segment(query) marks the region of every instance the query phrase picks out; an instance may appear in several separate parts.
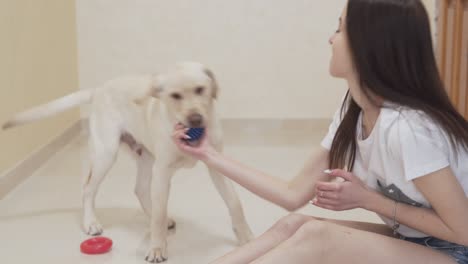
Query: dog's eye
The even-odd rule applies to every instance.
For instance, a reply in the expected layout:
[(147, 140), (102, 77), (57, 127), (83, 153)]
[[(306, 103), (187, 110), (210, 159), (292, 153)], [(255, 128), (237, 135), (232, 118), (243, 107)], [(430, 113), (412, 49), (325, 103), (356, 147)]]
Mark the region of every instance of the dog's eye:
[(178, 100), (182, 99), (182, 96), (181, 95), (177, 93), (173, 93), (172, 95), (171, 93), (171, 97), (176, 100)]
[(201, 95), (204, 91), (204, 87), (198, 87), (195, 89), (195, 93), (198, 95)]

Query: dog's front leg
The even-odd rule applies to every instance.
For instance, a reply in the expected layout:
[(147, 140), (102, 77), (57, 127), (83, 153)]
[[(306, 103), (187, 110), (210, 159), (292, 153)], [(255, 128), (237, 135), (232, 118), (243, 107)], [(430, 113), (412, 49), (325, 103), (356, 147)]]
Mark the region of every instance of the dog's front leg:
[(231, 217), (232, 225), (233, 230), (237, 238), (240, 245), (246, 244), (248, 242), (254, 237), (249, 226), (246, 221), (243, 211), (242, 206), (232, 183), (229, 179), (220, 174), (216, 171), (211, 169), (208, 167), (209, 172), (212, 180), (216, 188), (222, 197), (228, 208)]
[(167, 260), (167, 229), (168, 223), (167, 206), (170, 189), (170, 182), (174, 171), (167, 163), (157, 159), (153, 167), (153, 178), (151, 186), (152, 209), (151, 220), (151, 230), (150, 247), (146, 257), (146, 261), (154, 263), (159, 263)]

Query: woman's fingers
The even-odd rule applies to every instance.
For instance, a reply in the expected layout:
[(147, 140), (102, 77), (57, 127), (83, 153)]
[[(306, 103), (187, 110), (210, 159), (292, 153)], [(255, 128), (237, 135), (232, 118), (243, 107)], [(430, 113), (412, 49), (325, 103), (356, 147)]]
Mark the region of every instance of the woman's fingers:
[(334, 199), (330, 199), (321, 197), (317, 197), (317, 199), (316, 199), (314, 204), (318, 204), (332, 206), (337, 206), (339, 203)]
[(325, 191), (317, 190), (316, 193), (316, 197), (321, 198), (329, 199), (333, 199), (335, 200), (339, 198), (337, 193), (332, 191)]
[(177, 140), (184, 139), (190, 139), (190, 138), (186, 133), (188, 129), (184, 128), (180, 128), (182, 129), (178, 129), (174, 131), (172, 137), (173, 135), (173, 138)]
[(316, 184), (316, 188), (317, 190), (328, 191), (339, 191), (341, 188), (340, 183), (334, 182), (317, 182)]
[(328, 170), (327, 174), (328, 174), (333, 177), (340, 177), (347, 181), (349, 181), (353, 182), (356, 178), (352, 173), (344, 170), (339, 169), (335, 169), (333, 170)]

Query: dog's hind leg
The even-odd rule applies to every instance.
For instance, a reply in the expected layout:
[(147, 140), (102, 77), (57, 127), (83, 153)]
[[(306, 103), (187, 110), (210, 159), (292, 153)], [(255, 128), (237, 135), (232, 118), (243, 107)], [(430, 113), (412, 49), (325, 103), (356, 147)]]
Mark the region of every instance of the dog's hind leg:
[(246, 244), (248, 242), (254, 237), (249, 226), (246, 221), (241, 204), (233, 185), (231, 181), (214, 170), (208, 168), (212, 180), (216, 188), (226, 204), (228, 208), (232, 223), (232, 227), (240, 245)]
[(120, 141), (120, 133), (117, 129), (113, 130), (107, 130), (105, 135), (100, 135), (91, 121), (90, 124), (90, 152), (91, 170), (83, 185), (82, 195), (83, 209), (83, 227), (85, 232), (89, 235), (97, 235), (101, 234), (103, 230), (95, 215), (95, 199), (99, 186), (113, 164), (117, 154)]

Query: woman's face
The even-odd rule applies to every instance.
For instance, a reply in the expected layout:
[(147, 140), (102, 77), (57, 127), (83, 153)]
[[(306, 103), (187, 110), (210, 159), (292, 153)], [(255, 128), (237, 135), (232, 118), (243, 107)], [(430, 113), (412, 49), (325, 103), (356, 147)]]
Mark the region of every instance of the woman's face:
[(329, 42), (332, 48), (332, 56), (330, 62), (329, 70), (331, 75), (335, 77), (340, 78), (348, 79), (352, 76), (353, 72), (353, 68), (351, 56), (348, 44), (348, 42), (345, 22), (346, 20), (346, 7), (342, 13), (339, 19), (339, 24), (338, 28), (334, 34), (330, 37)]
[(339, 20), (339, 26), (336, 32), (330, 37), (329, 42), (332, 48), (332, 56), (330, 62), (330, 74), (335, 77), (344, 79), (348, 82), (350, 94), (356, 103), (362, 108), (369, 104), (369, 96), (372, 97), (372, 102), (376, 102), (380, 105), (383, 101), (383, 99), (375, 95), (367, 89), (367, 93), (363, 93), (363, 87), (360, 86), (358, 74), (354, 66), (348, 41), (348, 35), (346, 23), (345, 24), (346, 18), (347, 8), (345, 8), (342, 13)]

